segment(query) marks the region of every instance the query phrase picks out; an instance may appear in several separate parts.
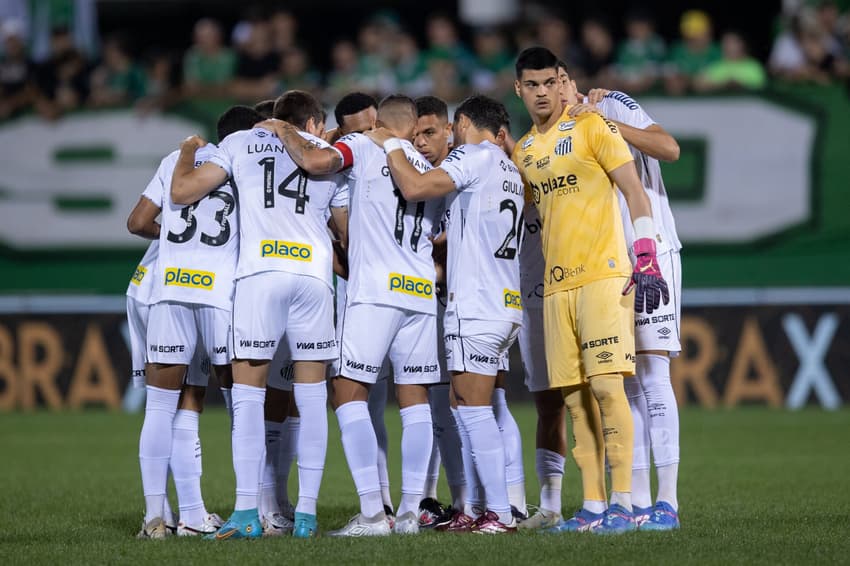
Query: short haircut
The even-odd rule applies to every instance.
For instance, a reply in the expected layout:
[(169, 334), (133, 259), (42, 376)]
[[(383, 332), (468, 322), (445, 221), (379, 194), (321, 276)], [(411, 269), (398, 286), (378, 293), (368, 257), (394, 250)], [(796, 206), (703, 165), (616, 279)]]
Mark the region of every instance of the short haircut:
[(217, 129), (218, 141), (220, 142), (229, 135), (235, 132), (239, 131), (252, 129), (255, 124), (264, 120), (264, 116), (251, 107), (241, 105), (237, 105), (231, 107), (220, 116), (217, 123)]
[(286, 121), (300, 129), (304, 130), (311, 117), (317, 125), (321, 121), (323, 109), (318, 100), (311, 94), (307, 92), (298, 90), (290, 90), (281, 95), (275, 102), (273, 114), (274, 118)]
[(524, 49), (519, 55), (515, 64), (516, 77), (520, 78), (524, 70), (539, 70), (551, 68), (556, 70), (558, 66), (558, 59), (551, 51), (543, 47), (536, 46)]
[(505, 107), (501, 102), (481, 94), (477, 94), (469, 97), (462, 101), (455, 111), (454, 116), (455, 123), (457, 123), (459, 116), (463, 115), (467, 117), (477, 129), (488, 131), (497, 136), (499, 130), (502, 125), (509, 125), (509, 119), (507, 111)]
[(411, 121), (414, 126), (417, 116), (417, 111), (415, 102), (409, 96), (401, 94), (391, 94), (382, 99), (378, 107), (378, 119), (385, 123), (390, 122), (394, 124), (400, 121)]
[(426, 95), (415, 99), (417, 117), (433, 115), (443, 119), (448, 123), (448, 108), (446, 102), (439, 98), (431, 95)]
[(567, 65), (565, 61), (561, 59), (557, 59), (557, 69), (562, 69), (566, 72), (569, 73)]
[(368, 94), (361, 92), (352, 92), (344, 96), (337, 104), (334, 110), (334, 115), (338, 127), (342, 126), (344, 117), (358, 113), (371, 107), (377, 109), (378, 104), (375, 98)]
[(264, 116), (264, 118), (272, 118), (274, 110), (275, 100), (273, 99), (269, 99), (256, 103), (253, 108), (258, 112)]

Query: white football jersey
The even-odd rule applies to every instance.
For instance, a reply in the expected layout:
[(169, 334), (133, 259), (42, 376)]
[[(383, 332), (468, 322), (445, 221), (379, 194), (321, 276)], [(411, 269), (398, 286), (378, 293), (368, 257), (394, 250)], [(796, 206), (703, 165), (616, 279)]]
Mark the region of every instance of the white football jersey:
[[(650, 200), (657, 233), (656, 238), (656, 246), (659, 253), (670, 250), (679, 251), (682, 246), (677, 234), (675, 223), (662, 177), (659, 161), (629, 145), (630, 150), (633, 155), (638, 174)], [(619, 91), (611, 91), (597, 105), (607, 118), (640, 129), (644, 129), (656, 123), (633, 98)], [(634, 238), (634, 231), (628, 206), (621, 192), (617, 190), (623, 221), (626, 241), (630, 254)]]
[[(161, 180), (162, 206), (159, 258), (153, 295), (153, 303), (168, 301), (208, 305), (230, 311), (232, 307), (235, 268), (237, 263), (239, 225), (234, 192), (228, 181), (192, 205), (174, 204), (171, 198), (171, 179), (180, 152), (176, 151), (163, 159), (157, 177)], [(216, 150), (215, 145), (209, 144), (195, 151), (195, 168), (209, 160)]]
[(125, 295), (132, 298), (143, 304), (147, 305), (151, 304), (151, 298), (153, 289), (158, 256), (159, 254), (159, 240), (153, 240), (149, 245), (144, 255), (132, 276)]
[[(436, 314), (434, 287), (436, 275), (432, 254), (431, 238), (442, 214), (444, 198), (407, 203), (391, 177), (384, 150), (362, 134), (354, 133), (341, 138), (333, 147), (341, 154), (350, 192), (348, 257), (349, 263), (348, 304), (364, 303), (385, 305), (430, 314)], [(402, 146), (408, 161), (420, 172), (431, 170), (431, 166), (410, 142), (403, 141)]]
[[(234, 184), (239, 203), (240, 231), (239, 258), (236, 277), (241, 278), (265, 271), (280, 271), (318, 277), (332, 289), (332, 248), (325, 218), (329, 207), (344, 207), (348, 205), (348, 189), (341, 175), (309, 176), (294, 163), (275, 134), (264, 129), (255, 128), (234, 133), (224, 139), (210, 161), (223, 168)], [(301, 136), (321, 147), (329, 146), (326, 142), (302, 131)]]
[(522, 318), (518, 249), (523, 223), (524, 194), (523, 183), (518, 170), (507, 155), (498, 146), (486, 141), (479, 144), (466, 144), (455, 148), (439, 166), (449, 174), (457, 189), (447, 199), (448, 226), (447, 230), (448, 256), (447, 264), (448, 294), (445, 322), (446, 334), (458, 333), (458, 319), (495, 320), (521, 324)]
[(532, 203), (526, 203), (524, 210), (524, 219), (525, 227), (522, 237), (519, 255), (520, 275), (520, 285), (523, 298), (523, 307), (542, 309), (544, 284), (545, 260), (542, 249), (541, 231), (542, 223), (537, 207)]

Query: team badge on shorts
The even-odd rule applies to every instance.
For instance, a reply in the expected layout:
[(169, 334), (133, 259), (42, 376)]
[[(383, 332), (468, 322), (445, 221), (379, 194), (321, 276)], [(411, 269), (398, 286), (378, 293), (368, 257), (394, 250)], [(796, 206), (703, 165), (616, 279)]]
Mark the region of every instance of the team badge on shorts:
[(556, 155), (563, 156), (571, 153), (572, 149), (572, 136), (568, 136), (565, 138), (560, 138), (556, 143), (554, 151)]

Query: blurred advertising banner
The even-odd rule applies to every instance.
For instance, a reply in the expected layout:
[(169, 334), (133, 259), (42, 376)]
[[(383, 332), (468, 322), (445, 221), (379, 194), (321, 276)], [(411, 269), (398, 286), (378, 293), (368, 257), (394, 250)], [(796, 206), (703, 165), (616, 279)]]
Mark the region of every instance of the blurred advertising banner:
[[(672, 376), (679, 403), (713, 408), (755, 404), (795, 409), (810, 405), (834, 410), (850, 400), (850, 381), (843, 379), (850, 364), (850, 288), (822, 290), (791, 289), (764, 292), (740, 290), (685, 292), (686, 303), (681, 320), (682, 355), (672, 362)], [(140, 410), (144, 396), (129, 386), (130, 362), (123, 297), (60, 298), (0, 298), (0, 411), (45, 407), (52, 410), (94, 407)], [(515, 400), (531, 400), (524, 387), (518, 353), (512, 352), (509, 396)]]

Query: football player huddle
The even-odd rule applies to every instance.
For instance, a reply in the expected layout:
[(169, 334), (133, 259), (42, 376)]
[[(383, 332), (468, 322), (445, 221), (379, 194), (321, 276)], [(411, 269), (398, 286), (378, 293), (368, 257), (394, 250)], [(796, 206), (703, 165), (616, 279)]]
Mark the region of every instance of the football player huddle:
[[(503, 104), (478, 94), (459, 103), (450, 122), (446, 103), (434, 97), (388, 96), (379, 103), (364, 93), (349, 93), (335, 106), (336, 130), (325, 131), (325, 112), (307, 91), (287, 91), (276, 100), (229, 108), (218, 120), (216, 144), (193, 135), (164, 159), (128, 219), (128, 230), (152, 241), (128, 286), (127, 309), (132, 341), (133, 383), (148, 392), (138, 452), (146, 510), (139, 538), (161, 539), (173, 534), (219, 540), (281, 535), (308, 538), (319, 535), (318, 503), (328, 441), (327, 401), (334, 409), (361, 510), (348, 524), (323, 534), (340, 537), (415, 534), (423, 530), (501, 534), (520, 530), (613, 532), (677, 529), (678, 414), (669, 377), (669, 359), (678, 353), (680, 250), (657, 159), (677, 159), (677, 143), (626, 94), (599, 90), (578, 94), (565, 66), (544, 48), (529, 48), (518, 56), (516, 89), (535, 125), (514, 144)], [(210, 374), (215, 374), (230, 413), (236, 492), (234, 511), (226, 521), (207, 510), (201, 491), (201, 451), (198, 423)], [(537, 406), (536, 467), (541, 489), (539, 508), (532, 514), (526, 504), (521, 435), (505, 401), (509, 348), (518, 341), (527, 384)], [(401, 498), (396, 509), (390, 497), (384, 412), (390, 375), (401, 414)], [(560, 509), (569, 413), (584, 493), (583, 507), (565, 520)], [(439, 504), (436, 489), (441, 465), (445, 470), (452, 502)], [(298, 495), (290, 504), (287, 485), (292, 462), (298, 462)], [(650, 494), (650, 452), (658, 474), (657, 501)], [(166, 496), (170, 473), (180, 509), (174, 514)], [(612, 478), (610, 496), (606, 486), (606, 461)]]

